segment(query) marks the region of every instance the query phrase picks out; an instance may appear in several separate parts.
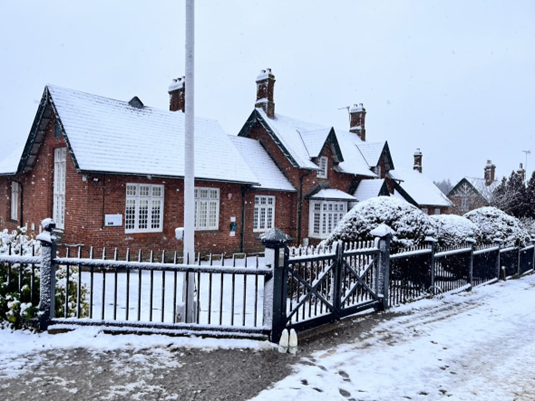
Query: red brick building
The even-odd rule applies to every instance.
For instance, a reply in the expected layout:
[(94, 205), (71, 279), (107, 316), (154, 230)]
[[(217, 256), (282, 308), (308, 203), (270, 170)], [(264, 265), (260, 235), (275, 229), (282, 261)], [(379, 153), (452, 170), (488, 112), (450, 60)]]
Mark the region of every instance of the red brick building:
[[(47, 85), (21, 157), (4, 161), (0, 179), (0, 216), (2, 228), (12, 229), (25, 224), (30, 231), (38, 231), (40, 221), (47, 216), (55, 219), (62, 243), (101, 247), (139, 248), (181, 250), (182, 246), (175, 238), (175, 228), (183, 226), (183, 160), (184, 112), (163, 111), (144, 106), (138, 98), (124, 102)], [(196, 118), (195, 207), (195, 244), (198, 251), (233, 252), (258, 247), (257, 233), (264, 230), (268, 220), (265, 202), (284, 208), (293, 201), (295, 190), (276, 167), (260, 146), (249, 146), (269, 177), (258, 179), (241, 156), (231, 139), (214, 120)], [(269, 220), (269, 226), (276, 225), (284, 230), (290, 230), (290, 223), (282, 213)]]
[[(183, 245), (175, 239), (175, 228), (183, 226), (184, 79), (177, 79), (170, 86), (170, 112), (145, 106), (137, 97), (125, 102), (52, 86), (46, 87), (23, 152), (0, 163), (0, 223), (1, 228), (13, 229), (25, 224), (30, 231), (38, 231), (40, 220), (50, 216), (56, 221), (63, 243), (105, 247), (181, 250)], [(270, 70), (264, 70), (257, 79), (257, 98), (254, 109), (237, 136), (227, 136), (215, 120), (195, 118), (195, 249), (201, 252), (239, 252), (259, 249), (258, 234), (274, 226), (295, 238), (294, 243), (316, 243), (327, 236), (354, 203), (379, 195), (395, 195), (417, 204), (417, 197), (407, 185), (407, 175), (395, 169), (387, 142), (367, 143), (365, 124), (366, 111), (361, 103), (350, 108), (351, 121), (348, 131), (302, 121), (275, 113), (274, 92), (275, 77)], [(418, 192), (436, 188), (431, 181), (431, 188), (419, 185)]]

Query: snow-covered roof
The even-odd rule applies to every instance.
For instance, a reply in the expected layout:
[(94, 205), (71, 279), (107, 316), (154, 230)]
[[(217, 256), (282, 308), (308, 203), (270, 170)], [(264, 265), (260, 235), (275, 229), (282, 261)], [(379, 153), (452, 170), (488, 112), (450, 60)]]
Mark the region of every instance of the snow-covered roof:
[(385, 182), (385, 179), (368, 179), (360, 181), (360, 182), (356, 190), (353, 195), (359, 202), (375, 197), (379, 196), (381, 189)]
[(329, 188), (327, 189), (322, 189), (318, 192), (310, 197), (312, 199), (324, 199), (339, 200), (356, 201), (355, 197), (344, 192), (336, 189)]
[(413, 169), (397, 168), (394, 170), (390, 170), (388, 174), (395, 180), (400, 180), (399, 186), (420, 206), (452, 206), (451, 202), (431, 180), (423, 174)]
[(6, 158), (0, 161), (0, 175), (12, 175), (16, 174), (21, 157), (23, 149), (24, 148), (20, 147), (7, 156)]
[(486, 181), (484, 178), (470, 177), (463, 177), (486, 199), (484, 200), (490, 201), (493, 192), (500, 183), (498, 180), (493, 181), (489, 186), (486, 185)]
[[(71, 151), (77, 164), (78, 171), (123, 174), (133, 174), (178, 177), (184, 177), (184, 158), (185, 114), (181, 112), (174, 112), (147, 107), (133, 107), (128, 102), (116, 100), (50, 85), (46, 89), (61, 123)], [(257, 183), (257, 179), (232, 143), (228, 136), (216, 120), (195, 117), (195, 177), (201, 179), (249, 183)]]
[[(313, 123), (306, 122), (278, 114), (271, 118), (267, 116), (263, 109), (257, 108), (256, 110), (276, 137), (275, 142), (279, 141), (284, 149), (299, 168), (318, 170), (318, 166), (310, 159), (317, 157), (322, 148), (329, 133), (331, 132), (332, 128)], [(370, 167), (357, 147), (357, 145), (364, 142), (357, 135), (346, 131), (335, 129), (335, 136), (342, 154), (343, 160), (339, 163), (338, 168), (340, 172), (371, 177), (378, 177), (370, 169)]]
[(384, 142), (373, 143), (363, 142), (358, 145), (358, 147), (364, 157), (366, 161), (369, 166), (377, 166), (379, 162), (381, 155), (385, 145)]
[(248, 138), (229, 135), (231, 141), (239, 152), (256, 177), (259, 184), (254, 186), (258, 188), (291, 191), (296, 190), (276, 165), (272, 158), (269, 156), (261, 144), (256, 140)]
[(302, 137), (310, 158), (318, 157), (326, 141), (328, 136), (332, 129), (328, 127), (320, 127), (322, 128), (301, 132), (301, 137)]
[(335, 129), (335, 134), (341, 150), (342, 154), (344, 160), (338, 164), (337, 168), (340, 172), (345, 173), (376, 178), (379, 177), (369, 169), (376, 165), (369, 165), (362, 155), (357, 146), (361, 146), (364, 142), (355, 134), (348, 131), (337, 129)]

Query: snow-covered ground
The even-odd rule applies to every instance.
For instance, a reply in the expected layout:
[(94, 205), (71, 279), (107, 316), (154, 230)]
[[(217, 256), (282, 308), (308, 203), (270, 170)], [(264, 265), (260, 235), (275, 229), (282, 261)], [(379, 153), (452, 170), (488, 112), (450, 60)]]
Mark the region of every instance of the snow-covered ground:
[[(395, 316), (383, 321), (353, 340), (333, 348), (309, 353), (302, 350), (297, 357), (283, 356), (288, 363), (294, 364), (294, 373), (260, 393), (254, 400), (405, 400), (433, 400), (438, 399), (461, 400), (534, 400), (535, 360), (535, 274), (518, 279), (474, 288), (473, 292), (465, 292), (417, 302), (394, 309)], [(238, 371), (243, 368), (240, 355), (254, 350), (253, 362), (264, 363), (277, 351), (270, 343), (245, 340), (226, 340), (125, 335), (115, 336), (104, 334), (98, 328), (82, 327), (72, 332), (54, 335), (0, 329), (0, 387), (9, 393), (9, 399), (24, 399), (11, 396), (21, 378), (27, 381), (29, 391), (34, 386), (40, 391), (46, 388), (38, 384), (48, 380), (52, 386), (61, 387), (75, 396), (82, 396), (85, 374), (75, 377), (46, 377), (47, 370), (65, 364), (76, 371), (77, 355), (84, 349), (97, 360), (110, 351), (117, 360), (117, 373), (127, 366), (129, 374), (122, 380), (133, 380), (117, 388), (98, 388), (101, 394), (107, 394), (111, 397), (151, 394), (151, 389), (142, 384), (169, 374), (176, 378), (188, 373), (183, 350), (190, 348), (236, 348), (230, 356)], [(161, 382), (158, 388), (173, 399), (180, 399), (178, 389), (163, 391)], [(57, 362), (50, 356), (57, 355)]]
[(405, 399), (420, 400), (448, 399), (453, 400), (535, 400), (535, 337), (535, 274), (524, 278), (476, 288), (471, 292), (464, 292), (454, 295), (446, 295), (442, 299), (424, 300), (398, 308), (400, 316), (384, 323), (352, 342), (327, 351), (316, 352), (295, 365), (295, 373), (275, 385), (273, 389), (262, 392), (254, 401), (281, 399), (304, 400), (401, 400)]

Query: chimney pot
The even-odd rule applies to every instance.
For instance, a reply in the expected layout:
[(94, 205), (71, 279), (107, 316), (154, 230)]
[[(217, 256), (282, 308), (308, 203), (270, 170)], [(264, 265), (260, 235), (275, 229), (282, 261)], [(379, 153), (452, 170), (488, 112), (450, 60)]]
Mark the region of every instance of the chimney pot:
[(260, 74), (257, 78), (256, 82), (257, 86), (257, 96), (255, 106), (257, 108), (262, 108), (266, 114), (270, 118), (274, 118), (275, 114), (274, 94), (274, 90), (275, 78), (270, 68), (262, 69)]
[(358, 103), (352, 106), (349, 111), (350, 115), (350, 126), (349, 131), (356, 134), (361, 140), (365, 141), (366, 139), (365, 121), (366, 111), (362, 103), (358, 104)]
[(484, 169), (485, 177), (485, 184), (486, 186), (490, 186), (495, 180), (495, 165), (493, 165), (491, 160), (487, 160), (487, 163)]
[(422, 173), (422, 153), (420, 149), (421, 148), (417, 148), (414, 154), (414, 163), (413, 170), (415, 170), (419, 172), (420, 173)]
[(168, 92), (170, 96), (170, 103), (169, 107), (170, 111), (180, 111), (185, 112), (185, 76), (174, 79), (169, 87)]

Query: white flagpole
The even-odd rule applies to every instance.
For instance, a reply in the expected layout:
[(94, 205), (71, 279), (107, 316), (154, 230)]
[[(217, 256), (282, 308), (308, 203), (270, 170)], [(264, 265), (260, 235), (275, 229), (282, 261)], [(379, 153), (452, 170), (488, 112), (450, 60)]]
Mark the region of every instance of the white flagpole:
[[(184, 165), (185, 169), (184, 188), (184, 262), (195, 263), (194, 235), (194, 121), (194, 0), (186, 0), (186, 55), (185, 60), (186, 64), (185, 81), (185, 150)], [(194, 299), (195, 284), (194, 273), (188, 273), (188, 284), (186, 287), (186, 274), (184, 274), (184, 282), (183, 301), (187, 307), (185, 311), (184, 321), (188, 323), (195, 322), (196, 318)]]

